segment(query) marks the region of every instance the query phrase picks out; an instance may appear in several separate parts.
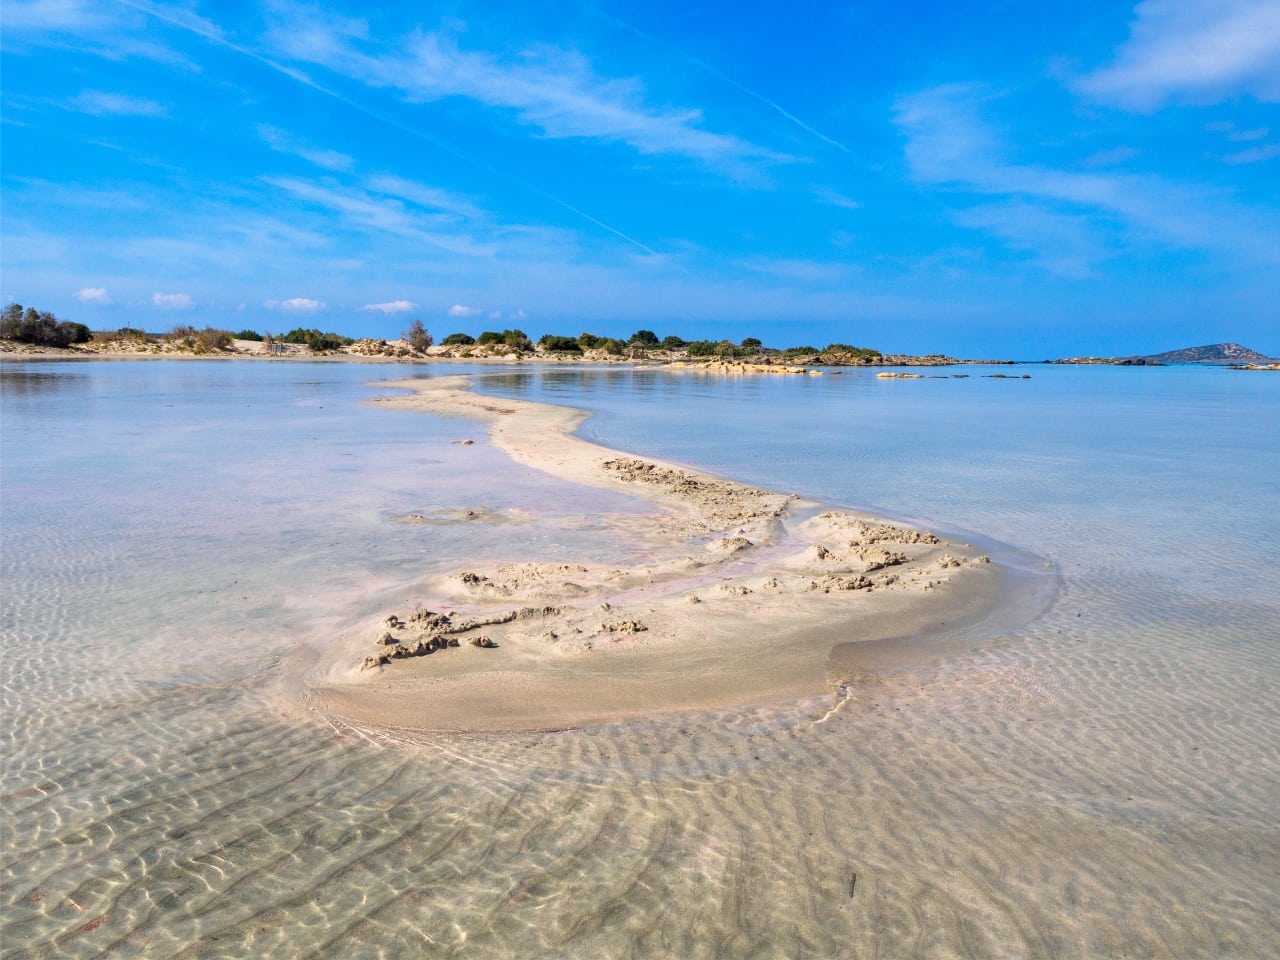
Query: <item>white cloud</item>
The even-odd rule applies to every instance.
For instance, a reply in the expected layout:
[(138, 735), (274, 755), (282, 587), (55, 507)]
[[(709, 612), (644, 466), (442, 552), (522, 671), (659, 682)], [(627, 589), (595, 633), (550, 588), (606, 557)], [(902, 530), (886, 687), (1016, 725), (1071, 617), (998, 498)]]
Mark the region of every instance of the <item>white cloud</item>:
[(589, 60), (578, 52), (549, 45), (526, 45), (515, 58), (460, 48), (455, 39), (444, 32), (418, 33), (405, 38), (394, 53), (364, 54), (359, 44), (369, 32), (363, 21), (331, 20), (294, 9), (291, 19), (269, 35), (284, 56), (322, 65), (341, 74), (402, 92), (409, 100), (421, 102), (451, 97), (467, 98), (491, 107), (514, 111), (520, 122), (536, 127), (548, 138), (592, 138), (625, 143), (643, 154), (675, 154), (713, 164), (736, 167), (748, 160), (791, 160), (734, 136), (703, 129), (703, 113), (698, 108), (654, 107), (647, 104), (645, 88), (638, 78), (609, 78), (597, 74)]
[(195, 305), (191, 295), (183, 293), (165, 293), (157, 292), (152, 294), (152, 304), (158, 308), (169, 310), (177, 310), (188, 309)]
[(502, 312), (496, 310), (488, 313), (488, 318), (496, 320), (502, 318)]
[(1091, 97), (1135, 111), (1152, 111), (1176, 96), (1196, 102), (1212, 102), (1243, 92), (1271, 102), (1280, 98), (1280, 5), (1273, 0), (1147, 0), (1137, 5), (1130, 37), (1119, 49), (1114, 62), (1080, 79), (1076, 87)]
[[(1229, 251), (1242, 260), (1273, 263), (1280, 245), (1274, 226), (1220, 193), (1170, 182), (1156, 176), (1104, 171), (1078, 172), (1037, 165), (1006, 163), (1007, 149), (993, 138), (978, 113), (985, 96), (981, 88), (973, 85), (947, 85), (898, 100), (894, 119), (907, 138), (905, 154), (915, 179), (984, 195), (1020, 200), (1022, 204), (974, 211), (971, 216), (958, 218), (963, 224), (990, 229), (1008, 241), (1016, 230), (1023, 230), (1019, 247), (1048, 243), (1058, 249), (1042, 249), (1042, 262), (1071, 263), (1070, 272), (1083, 272), (1082, 256), (1091, 246), (1082, 240), (1083, 233), (1120, 235), (1129, 242), (1155, 242), (1176, 247)], [(1039, 206), (1040, 216), (1034, 216), (1028, 204)], [(1101, 252), (1103, 244), (1095, 241), (1092, 248)]]
[(737, 261), (738, 265), (748, 270), (773, 276), (792, 282), (813, 283), (833, 282), (848, 278), (848, 268), (843, 264), (800, 259), (773, 258), (758, 257)]
[[(417, 214), (407, 211), (399, 199), (374, 196), (362, 189), (337, 187), (296, 178), (263, 177), (264, 182), (290, 193), (300, 199), (339, 213), (357, 226), (368, 230), (391, 233), (421, 241), (451, 252), (472, 256), (488, 256), (494, 254), (493, 246), (476, 243), (467, 233), (458, 231), (455, 221), (439, 222), (428, 214)], [(454, 232), (445, 232), (439, 227), (445, 227)]]
[(325, 169), (342, 172), (351, 170), (355, 161), (351, 156), (334, 150), (320, 148), (292, 135), (287, 131), (264, 124), (257, 127), (259, 135), (273, 150), (298, 156)]
[(167, 109), (159, 103), (148, 99), (100, 91), (87, 90), (70, 102), (69, 106), (76, 111), (96, 115), (163, 117), (167, 115)]
[(820, 201), (829, 205), (845, 209), (858, 209), (862, 208), (862, 203), (828, 188), (816, 188), (814, 192), (815, 197)]
[(1107, 248), (1095, 237), (1087, 215), (1059, 212), (1035, 203), (1014, 200), (979, 205), (955, 213), (954, 218), (962, 226), (989, 231), (999, 237), (1012, 249), (1028, 253), (1041, 268), (1055, 275), (1072, 278), (1084, 278), (1093, 274), (1093, 264), (1109, 256)]
[(105, 305), (110, 304), (112, 301), (108, 293), (105, 288), (97, 288), (87, 287), (79, 290), (76, 295), (81, 302)]
[(376, 311), (381, 312), (389, 316), (396, 313), (408, 312), (417, 308), (417, 304), (413, 302), (405, 300), (397, 300), (383, 303), (368, 304), (361, 308), (365, 311)]
[(465, 318), (478, 316), (483, 312), (480, 308), (467, 306), (460, 304), (455, 304), (448, 309), (448, 316), (459, 318)]
[(423, 208), (451, 213), (467, 219), (477, 219), (484, 216), (484, 212), (472, 202), (449, 192), (390, 175), (380, 175), (369, 178), (366, 184), (369, 190), (407, 200), (412, 204)]
[(111, 23), (111, 19), (102, 11), (99, 4), (88, 0), (7, 0), (3, 7), (5, 30), (66, 31), (84, 29), (100, 29)]
[(284, 300), (268, 300), (263, 303), (269, 309), (276, 309), (288, 312), (303, 313), (314, 313), (325, 309), (327, 305), (324, 301), (308, 298), (297, 297)]
[(1225, 156), (1223, 159), (1226, 163), (1234, 165), (1259, 162), (1280, 157), (1280, 144), (1270, 144), (1251, 148)]

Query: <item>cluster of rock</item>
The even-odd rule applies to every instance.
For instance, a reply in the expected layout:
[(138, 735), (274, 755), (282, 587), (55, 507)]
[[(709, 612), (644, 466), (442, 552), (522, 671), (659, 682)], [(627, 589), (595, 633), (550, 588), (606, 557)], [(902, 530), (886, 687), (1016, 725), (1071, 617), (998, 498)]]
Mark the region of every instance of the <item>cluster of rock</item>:
[(601, 467), (615, 478), (624, 482), (656, 485), (665, 491), (689, 502), (701, 511), (710, 527), (722, 529), (751, 521), (772, 520), (781, 516), (792, 497), (781, 495), (735, 483), (696, 475), (684, 471), (663, 467), (636, 458), (614, 458), (602, 462)]
[(834, 530), (838, 530), (849, 537), (850, 546), (888, 542), (902, 544), (921, 544), (936, 545), (941, 542), (937, 535), (927, 530), (921, 530), (880, 523), (873, 523), (840, 511), (828, 511), (817, 516), (814, 520)]
[(683, 360), (670, 362), (667, 367), (678, 369), (686, 368), (702, 372), (726, 375), (751, 375), (755, 374), (774, 375), (805, 375), (822, 376), (824, 371), (801, 366), (757, 361), (753, 362), (724, 360), (694, 361)]
[[(474, 617), (454, 621), (455, 615), (436, 612), (422, 608), (416, 609), (406, 622), (396, 614), (389, 615), (384, 622), (385, 629), (376, 642), (379, 652), (364, 659), (362, 669), (375, 668), (399, 659), (414, 658), (461, 646), (464, 641), (469, 645), (484, 649), (496, 648), (497, 644), (488, 636), (480, 634), (465, 638), (461, 636), (486, 626), (508, 624), (521, 619), (543, 618), (559, 614), (562, 610), (557, 607), (525, 608), (487, 617)], [(404, 636), (406, 630), (412, 635)]]

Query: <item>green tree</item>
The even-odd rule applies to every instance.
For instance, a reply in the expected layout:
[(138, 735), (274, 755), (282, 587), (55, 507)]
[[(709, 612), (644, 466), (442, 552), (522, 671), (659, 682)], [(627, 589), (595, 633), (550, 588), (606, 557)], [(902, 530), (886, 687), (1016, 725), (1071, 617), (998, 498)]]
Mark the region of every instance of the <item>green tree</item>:
[(546, 334), (537, 341), (540, 347), (549, 352), (581, 353), (582, 349), (576, 339), (571, 337)]
[(647, 347), (654, 347), (658, 346), (660, 342), (655, 333), (649, 330), (642, 329), (636, 331), (632, 336), (628, 342), (632, 344), (636, 344)]

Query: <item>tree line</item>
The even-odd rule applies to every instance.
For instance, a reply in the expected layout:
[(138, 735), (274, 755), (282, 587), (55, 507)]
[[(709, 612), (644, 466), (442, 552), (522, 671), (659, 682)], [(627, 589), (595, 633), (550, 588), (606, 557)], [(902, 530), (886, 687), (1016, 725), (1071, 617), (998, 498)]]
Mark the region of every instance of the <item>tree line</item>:
[[(674, 334), (661, 339), (652, 330), (640, 329), (626, 339), (603, 337), (586, 331), (575, 337), (547, 333), (535, 342), (521, 329), (482, 332), (476, 337), (459, 331), (444, 337), (440, 344), (451, 347), (502, 346), (520, 353), (545, 352), (574, 355), (596, 350), (612, 356), (643, 354), (651, 350), (684, 351), (688, 357), (739, 359), (764, 356), (789, 358), (827, 354), (850, 359), (874, 359), (882, 356), (877, 350), (840, 343), (829, 344), (823, 349), (805, 345), (782, 348), (767, 348), (759, 338), (747, 337), (737, 344), (729, 340), (686, 340)], [(274, 337), (248, 328), (235, 333), (211, 327), (200, 330), (180, 325), (163, 337), (204, 353), (227, 348), (233, 339), (300, 344), (317, 353), (338, 350), (355, 343), (354, 339), (337, 333), (299, 327)], [(6, 307), (0, 325), (0, 338), (44, 346), (64, 347), (92, 340), (95, 335), (86, 325), (58, 319), (52, 314), (13, 303)], [(402, 335), (415, 352), (422, 353), (436, 341), (420, 320), (414, 320)], [(148, 341), (153, 337), (139, 329), (127, 327), (97, 335), (102, 338)]]

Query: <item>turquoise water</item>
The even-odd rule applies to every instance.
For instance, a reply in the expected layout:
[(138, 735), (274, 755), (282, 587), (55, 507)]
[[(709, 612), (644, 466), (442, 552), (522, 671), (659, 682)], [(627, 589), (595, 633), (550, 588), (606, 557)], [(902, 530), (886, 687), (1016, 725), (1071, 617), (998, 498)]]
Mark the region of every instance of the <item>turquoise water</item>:
[[(456, 737), (409, 744), (282, 708), (276, 680), (299, 645), (325, 643), (412, 590), (414, 578), (478, 557), (623, 557), (627, 549), (591, 518), (629, 508), (625, 500), (532, 474), (483, 445), (475, 424), (361, 405), (370, 380), (459, 369), (290, 363), (7, 363), (1, 370), (3, 782), (0, 900), (5, 906), (0, 956), (1116, 956), (1274, 956), (1280, 940), (1280, 377), (1212, 368), (949, 368), (970, 377), (889, 382), (857, 370), (822, 377), (723, 379), (630, 368), (475, 370), (482, 390), (593, 409), (583, 433), (611, 446), (689, 463), (727, 476), (1004, 541), (1051, 561), (1062, 583), (1058, 602), (1031, 623), (899, 669), (871, 671), (850, 706), (819, 726), (824, 700), (501, 739)], [(397, 516), (479, 508), (493, 522), (402, 524)]]

